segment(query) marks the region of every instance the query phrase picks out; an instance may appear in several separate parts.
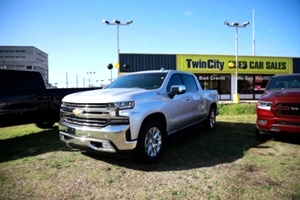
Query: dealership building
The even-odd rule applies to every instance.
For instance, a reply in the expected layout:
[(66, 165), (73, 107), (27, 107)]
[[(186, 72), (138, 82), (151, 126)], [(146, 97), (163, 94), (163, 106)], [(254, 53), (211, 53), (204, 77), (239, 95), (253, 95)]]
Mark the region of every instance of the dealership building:
[[(185, 71), (193, 73), (196, 75), (203, 89), (214, 89), (218, 91), (220, 100), (234, 100), (236, 92), (241, 100), (255, 100), (259, 98), (263, 92), (266, 85), (272, 76), (280, 74), (287, 74), (300, 73), (300, 58), (284, 57), (250, 56), (238, 56), (238, 64), (236, 69), (236, 57), (233, 55), (219, 55), (197, 54), (155, 54), (133, 53), (120, 53), (119, 58), (119, 64), (118, 75), (132, 72), (148, 70), (160, 70), (161, 68), (168, 69)], [(20, 70), (31, 70), (38, 71), (42, 74), (45, 84), (49, 85), (48, 75), (49, 70), (48, 65), (48, 54), (33, 46), (0, 46), (0, 68)]]
[(214, 89), (218, 91), (220, 100), (234, 100), (235, 88), (237, 88), (240, 100), (254, 100), (259, 98), (263, 92), (268, 82), (273, 75), (284, 74), (300, 73), (300, 58), (282, 57), (250, 56), (239, 56), (237, 68), (235, 67), (236, 63), (236, 57), (228, 55), (216, 55), (194, 54), (149, 54), (127, 53), (121, 53), (119, 57), (120, 59), (119, 75), (136, 71), (151, 70), (158, 70), (162, 68), (166, 69), (179, 70), (190, 72), (196, 75), (203, 89)]

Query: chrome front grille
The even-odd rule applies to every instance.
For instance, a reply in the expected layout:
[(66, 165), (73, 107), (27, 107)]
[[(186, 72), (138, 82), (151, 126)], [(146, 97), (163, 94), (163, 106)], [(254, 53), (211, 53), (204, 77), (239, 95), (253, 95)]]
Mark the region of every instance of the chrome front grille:
[(109, 106), (109, 104), (107, 103), (87, 103), (89, 104), (85, 103), (70, 103), (64, 102), (63, 105), (65, 107), (80, 108), (108, 108)]
[(104, 127), (108, 125), (109, 112), (108, 108), (108, 104), (94, 104), (72, 103), (68, 103), (64, 102), (61, 106), (60, 113), (61, 111), (61, 120), (62, 122), (79, 126), (100, 127)]
[(66, 116), (66, 114), (63, 118), (64, 122), (71, 124), (82, 126), (100, 127), (104, 127), (107, 126), (107, 120), (105, 119), (93, 119), (85, 118), (81, 118), (74, 116)]

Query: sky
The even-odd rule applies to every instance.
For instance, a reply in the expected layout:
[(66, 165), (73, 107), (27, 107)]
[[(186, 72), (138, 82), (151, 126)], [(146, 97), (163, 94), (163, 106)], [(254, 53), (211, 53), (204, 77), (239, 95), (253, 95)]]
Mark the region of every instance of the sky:
[[(238, 55), (253, 55), (254, 49), (256, 56), (295, 57), (300, 57), (300, 0), (166, 0), (59, 0), (0, 0), (0, 45), (7, 46), (34, 46), (48, 54), (49, 66), (49, 83), (55, 84), (59, 87), (66, 87), (66, 81), (69, 87), (75, 87), (78, 79), (78, 86), (83, 88), (83, 79), (88, 80), (90, 77), (94, 85), (109, 82), (111, 73), (107, 68), (108, 63), (117, 63), (117, 26), (104, 24), (101, 20), (105, 19), (113, 23), (114, 18), (124, 23), (131, 20), (134, 22), (128, 26), (119, 26), (119, 45), (121, 53), (189, 54), (235, 55), (235, 28), (224, 26), (224, 21), (242, 23), (247, 21), (251, 22), (248, 27), (238, 29)], [(113, 79), (117, 78), (117, 69), (113, 68), (112, 73)], [(255, 41), (255, 50), (253, 46), (253, 37)]]

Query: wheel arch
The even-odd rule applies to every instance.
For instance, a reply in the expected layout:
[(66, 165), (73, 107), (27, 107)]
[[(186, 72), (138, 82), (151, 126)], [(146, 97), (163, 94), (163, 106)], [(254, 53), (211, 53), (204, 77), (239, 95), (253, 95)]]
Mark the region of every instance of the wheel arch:
[[(140, 128), (138, 137), (138, 141), (134, 154), (134, 158), (143, 163), (153, 163), (157, 161), (161, 155), (163, 151), (165, 145), (166, 139), (166, 120), (165, 116), (161, 113), (155, 113), (148, 115), (143, 121)], [(161, 134), (162, 135), (157, 134), (151, 135), (153, 134), (149, 132), (149, 130), (154, 128), (154, 127), (158, 128)], [(159, 136), (154, 136), (157, 135)]]
[(211, 103), (211, 104), (208, 111), (209, 112), (211, 108), (215, 108), (214, 109), (216, 113), (217, 116), (218, 114), (217, 104), (218, 103), (215, 102)]
[(164, 114), (162, 113), (153, 113), (149, 115), (143, 120), (143, 121), (141, 125), (140, 130), (141, 130), (146, 123), (151, 120), (155, 120), (159, 122), (161, 125), (164, 131), (165, 134), (166, 132), (166, 126), (167, 126), (166, 122), (166, 118)]

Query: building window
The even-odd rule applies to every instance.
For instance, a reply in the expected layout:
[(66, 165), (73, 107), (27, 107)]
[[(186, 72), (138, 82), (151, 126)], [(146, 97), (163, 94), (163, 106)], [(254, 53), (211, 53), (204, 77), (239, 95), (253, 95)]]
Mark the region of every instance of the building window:
[(240, 99), (258, 99), (260, 96), (264, 91), (268, 82), (273, 75), (238, 75), (238, 92), (240, 95)]
[(262, 94), (264, 91), (269, 81), (273, 75), (255, 75), (254, 78), (254, 90), (256, 94)]
[(238, 75), (238, 93), (241, 94), (253, 94), (253, 75)]
[(273, 75), (239, 75), (238, 78), (238, 92), (241, 94), (253, 94), (254, 92), (257, 94), (262, 94), (268, 82)]
[(210, 75), (196, 74), (200, 83), (202, 88), (206, 90), (213, 89), (213, 90), (217, 90), (219, 94), (230, 94), (231, 92), (231, 76), (229, 75), (219, 75), (221, 74), (215, 75)]

